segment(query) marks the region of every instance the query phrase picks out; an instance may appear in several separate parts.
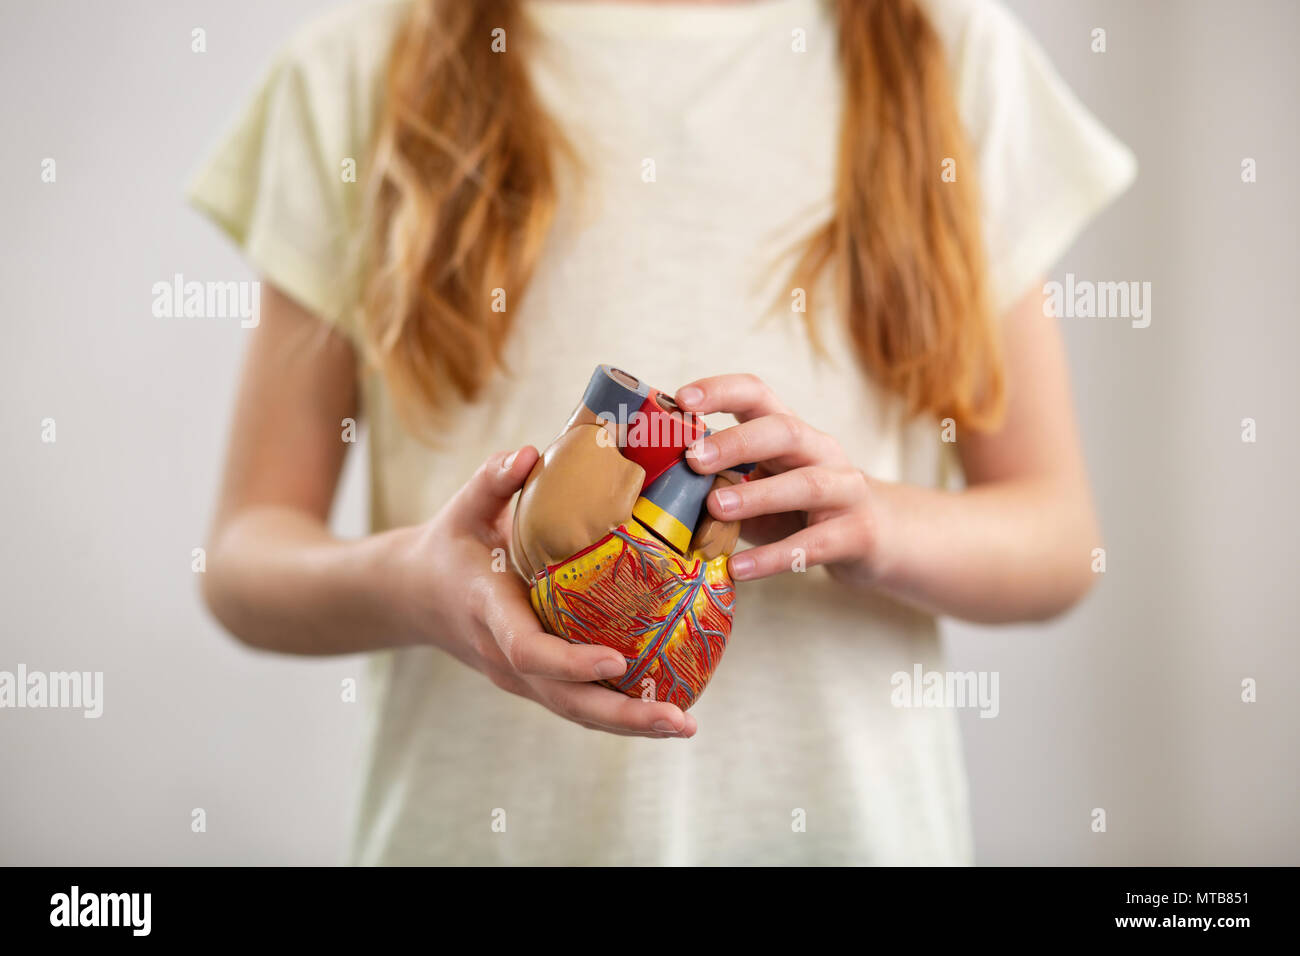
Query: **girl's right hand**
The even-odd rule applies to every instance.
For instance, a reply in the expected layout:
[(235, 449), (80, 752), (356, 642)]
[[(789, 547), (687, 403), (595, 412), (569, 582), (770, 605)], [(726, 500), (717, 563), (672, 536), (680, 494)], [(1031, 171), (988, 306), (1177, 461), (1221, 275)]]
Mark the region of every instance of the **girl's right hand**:
[(563, 717), (588, 728), (623, 735), (658, 737), (692, 737), (697, 729), (695, 719), (673, 704), (630, 697), (591, 682), (618, 677), (626, 671), (626, 661), (617, 651), (597, 645), (574, 644), (542, 631), (529, 602), (527, 588), (509, 563), (510, 503), (539, 457), (536, 449), (527, 445), (514, 454), (499, 453), (489, 458), (429, 523), (399, 533), (406, 543), (399, 560), (399, 600), (409, 611), (407, 623), (421, 642), (436, 645), (487, 676), (495, 686), (536, 702)]

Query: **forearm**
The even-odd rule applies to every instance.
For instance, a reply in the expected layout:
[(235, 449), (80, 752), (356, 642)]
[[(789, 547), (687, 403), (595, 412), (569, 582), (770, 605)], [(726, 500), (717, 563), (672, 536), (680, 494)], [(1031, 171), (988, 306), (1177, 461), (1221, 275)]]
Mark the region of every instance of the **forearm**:
[(324, 523), (304, 512), (282, 507), (262, 507), (245, 510), (222, 524), (209, 551), (207, 569), (202, 582), (204, 598), (215, 617), (237, 638), (252, 646), (286, 653), (316, 655), (363, 652), (414, 643), (413, 629), (398, 615), (400, 578), (392, 556), (400, 552), (402, 530), (346, 542), (333, 537)]
[(873, 483), (879, 534), (874, 550), (877, 563), (872, 578), (872, 585), (908, 603), (933, 612), (982, 623), (999, 623), (1050, 618), (1069, 608), (1083, 596), (1094, 581), (1090, 554), (1100, 543), (1085, 488), (1064, 487), (1049, 479), (1027, 479), (984, 484), (956, 493), (898, 484)]

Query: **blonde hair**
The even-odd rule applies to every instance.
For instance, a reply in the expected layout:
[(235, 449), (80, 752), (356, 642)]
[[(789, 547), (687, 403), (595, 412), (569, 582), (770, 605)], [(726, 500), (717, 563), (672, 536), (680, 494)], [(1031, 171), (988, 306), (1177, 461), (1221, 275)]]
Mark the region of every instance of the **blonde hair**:
[[(391, 54), (373, 164), (363, 324), (368, 344), (406, 421), (429, 425), (456, 400), (473, 401), (500, 368), (514, 310), (492, 310), (493, 289), (504, 289), (509, 302), (518, 303), (540, 254), (557, 205), (555, 164), (573, 152), (534, 94), (524, 65), (532, 37), (517, 0), (416, 0)], [(1004, 407), (1004, 375), (988, 301), (978, 212), (965, 136), (957, 113), (941, 42), (916, 0), (838, 0), (839, 56), (845, 85), (833, 213), (798, 249), (790, 284), (811, 291), (832, 264), (837, 296), (858, 360), (869, 377), (902, 397), (909, 413), (948, 416), (976, 429), (995, 426)], [(500, 26), (510, 39), (509, 56), (493, 53), (488, 40)], [(821, 342), (810, 307), (804, 315), (815, 344)], [(939, 174), (949, 159), (958, 173), (954, 182)]]

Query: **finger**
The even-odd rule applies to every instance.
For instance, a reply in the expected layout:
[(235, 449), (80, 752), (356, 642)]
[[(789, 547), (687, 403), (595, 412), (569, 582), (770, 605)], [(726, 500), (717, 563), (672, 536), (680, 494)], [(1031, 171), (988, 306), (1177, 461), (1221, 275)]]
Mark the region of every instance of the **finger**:
[(848, 508), (863, 501), (866, 493), (866, 479), (861, 471), (814, 467), (799, 468), (768, 477), (718, 489), (712, 492), (707, 500), (710, 513), (719, 520), (729, 521), (794, 511), (819, 512)]
[(733, 414), (739, 421), (747, 421), (761, 416), (788, 413), (787, 409), (761, 379), (751, 374), (730, 374), (699, 379), (680, 388), (673, 397), (681, 407), (696, 414), (721, 412)]
[(806, 527), (807, 522), (802, 514), (795, 512), (786, 512), (781, 514), (763, 515), (742, 521), (740, 530), (741, 538), (752, 546), (759, 546), (781, 540), (794, 534)]
[(528, 681), (507, 666), (494, 664), (483, 667), (482, 671), (492, 684), (500, 689), (524, 698), (537, 701), (536, 695)]
[(829, 437), (808, 425), (796, 416), (785, 414), (773, 414), (745, 422), (699, 439), (687, 449), (685, 456), (697, 473), (710, 474), (749, 462), (774, 461), (783, 467), (790, 468), (827, 462), (836, 459), (837, 447)]
[[(529, 682), (507, 666), (490, 666), (484, 668), (484, 672), (494, 686), (515, 695), (545, 706)], [(579, 725), (591, 730), (629, 736), (660, 738), (676, 736), (659, 732), (637, 732), (621, 730), (586, 721), (577, 721)], [(694, 733), (695, 727), (693, 719), (688, 717), (690, 734)]]
[(476, 532), (486, 524), (492, 524), (498, 519), (537, 461), (538, 451), (529, 444), (515, 452), (498, 452), (487, 459), (451, 500), (451, 513), (458, 529)]
[(507, 662), (519, 675), (571, 682), (585, 682), (614, 679), (626, 672), (626, 659), (614, 649), (597, 645), (575, 644), (540, 630), (537, 620), (522, 591), (522, 586), (512, 577), (507, 581), (498, 581), (494, 575), (478, 579), (475, 586), (489, 590), (481, 597), (480, 616)]
[(581, 726), (587, 729), (619, 736), (648, 738), (653, 739), (666, 739), (679, 738), (688, 739), (695, 734), (697, 728), (692, 717), (688, 714), (688, 728), (681, 733), (658, 732), (660, 731), (648, 732), (630, 731), (585, 721), (575, 721)]
[(728, 569), (736, 581), (754, 580), (785, 572), (858, 558), (865, 550), (863, 523), (858, 517), (847, 515), (808, 527), (780, 541), (735, 554), (729, 560)]
[(653, 739), (670, 739), (682, 736), (677, 734), (653, 733), (643, 733), (627, 731), (606, 727), (590, 722), (577, 721), (576, 723), (585, 729), (597, 732), (606, 733), (617, 736), (646, 738)]
[[(492, 684), (501, 689), (520, 697), (547, 707), (547, 703), (540, 696), (529, 681), (505, 666), (490, 666), (483, 669)], [(624, 736), (662, 738), (675, 735), (658, 732), (644, 732), (623, 730), (584, 720), (573, 721), (586, 729)], [(696, 727), (692, 717), (687, 721), (690, 734), (694, 733)]]
[(558, 714), (576, 722), (594, 724), (612, 732), (642, 734), (657, 736), (692, 736), (697, 728), (694, 717), (685, 713), (675, 705), (659, 701), (646, 701), (592, 684), (564, 684), (556, 683), (539, 689), (548, 706)]

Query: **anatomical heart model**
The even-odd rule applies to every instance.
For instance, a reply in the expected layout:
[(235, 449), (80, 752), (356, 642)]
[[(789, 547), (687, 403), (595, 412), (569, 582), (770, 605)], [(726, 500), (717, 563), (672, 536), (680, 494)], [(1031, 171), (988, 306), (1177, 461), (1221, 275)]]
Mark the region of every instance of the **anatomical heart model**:
[(738, 540), (738, 523), (716, 521), (703, 506), (711, 489), (747, 480), (744, 468), (712, 476), (695, 474), (683, 456), (687, 447), (707, 432), (702, 420), (681, 411), (671, 397), (610, 366), (599, 366), (570, 421), (528, 475), (516, 508), (513, 533), (514, 562), (530, 586), (531, 603), (545, 630), (573, 642), (610, 646), (624, 655), (629, 668), (621, 678), (603, 683), (630, 696), (652, 697), (687, 708), (698, 698), (718, 665), (731, 629), (736, 593), (726, 563)]

